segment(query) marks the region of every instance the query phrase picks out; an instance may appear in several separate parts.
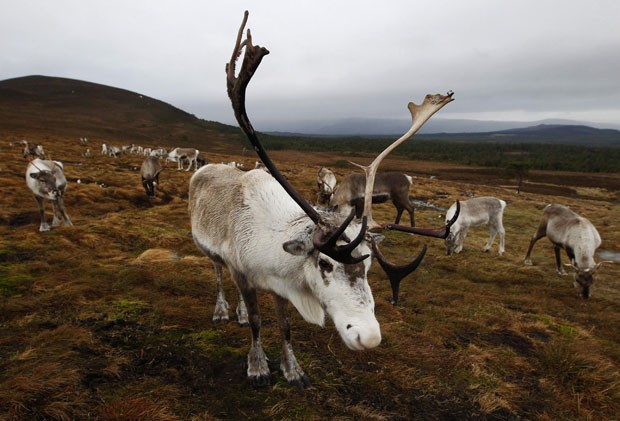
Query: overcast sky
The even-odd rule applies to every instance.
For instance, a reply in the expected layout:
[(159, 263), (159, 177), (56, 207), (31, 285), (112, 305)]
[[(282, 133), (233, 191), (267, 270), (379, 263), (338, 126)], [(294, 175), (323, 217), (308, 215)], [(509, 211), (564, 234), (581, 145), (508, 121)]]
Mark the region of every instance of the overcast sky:
[(440, 117), (532, 121), (545, 118), (563, 118), (615, 123), (620, 121), (620, 0), (466, 0), (330, 1), (144, 0), (0, 0), (0, 80), (36, 74), (71, 78), (127, 89), (170, 103), (201, 118), (234, 124), (234, 119), (226, 93), (224, 67), (230, 56), (245, 8), (251, 12), (248, 23), (255, 44), (267, 47), (271, 53), (266, 56), (248, 88), (247, 105), (251, 120), (357, 117), (408, 118), (407, 102), (420, 103), (426, 93), (443, 93), (453, 89), (456, 100), (440, 111)]

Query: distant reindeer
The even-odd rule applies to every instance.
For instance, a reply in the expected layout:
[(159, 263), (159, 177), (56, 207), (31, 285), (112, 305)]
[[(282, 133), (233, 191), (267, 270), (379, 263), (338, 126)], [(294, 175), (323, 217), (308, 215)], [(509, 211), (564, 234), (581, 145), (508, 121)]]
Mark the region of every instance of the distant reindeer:
[(33, 157), (43, 159), (45, 159), (45, 153), (42, 145), (38, 144), (30, 144), (26, 139), (19, 141), (10, 143), (12, 146), (16, 144), (23, 145), (24, 147), (22, 154), (24, 158)]
[(37, 158), (30, 162), (27, 167), (26, 174), (26, 181), (27, 185), (33, 193), (38, 204), (41, 222), (39, 232), (49, 231), (50, 227), (45, 218), (44, 211), (44, 203), (46, 199), (52, 202), (53, 210), (53, 218), (52, 227), (58, 227), (63, 221), (68, 225), (73, 225), (65, 210), (64, 197), (67, 182), (63, 170), (63, 165), (59, 161), (43, 160)]
[(336, 177), (333, 172), (325, 167), (321, 167), (317, 174), (317, 183), (318, 191), (317, 202), (322, 205), (328, 205), (337, 183)]
[(525, 265), (532, 265), (530, 254), (536, 242), (543, 237), (547, 236), (554, 246), (557, 273), (561, 275), (567, 275), (561, 263), (561, 249), (565, 250), (570, 260), (569, 266), (574, 269), (574, 287), (578, 289), (584, 299), (589, 298), (590, 288), (594, 281), (594, 274), (603, 263), (611, 263), (606, 261), (595, 263), (594, 258), (595, 251), (601, 245), (601, 237), (592, 223), (587, 219), (579, 215), (567, 207), (559, 204), (550, 204), (544, 209), (542, 218), (536, 232), (532, 237), (524, 261)]
[[(445, 240), (447, 254), (460, 253), (463, 248), (463, 243), (469, 228), (484, 225), (488, 225), (489, 229), (489, 238), (483, 249), (484, 252), (489, 251), (493, 244), (496, 235), (499, 234), (498, 254), (501, 256), (505, 250), (505, 232), (503, 224), (503, 214), (506, 204), (503, 200), (492, 197), (479, 197), (460, 202), (460, 215), (452, 227), (450, 234)], [(453, 204), (448, 210), (445, 217), (446, 221), (452, 220), (456, 210), (456, 204)]]
[(155, 187), (159, 185), (159, 175), (163, 168), (158, 157), (148, 156), (143, 162), (141, 166), (141, 178), (142, 184), (148, 197), (155, 197)]
[(195, 170), (199, 169), (197, 160), (199, 155), (199, 150), (194, 148), (175, 148), (167, 154), (166, 161), (176, 161), (178, 170), (183, 170), (183, 161), (185, 160), (190, 161), (186, 171), (190, 170), (193, 165)]
[[(372, 193), (372, 203), (381, 203), (391, 199), (393, 204), (397, 208), (397, 213), (394, 224), (399, 224), (404, 209), (409, 213), (411, 226), (415, 227), (414, 211), (414, 207), (409, 198), (409, 189), (412, 183), (412, 177), (399, 172), (383, 172), (376, 175)], [(366, 185), (366, 178), (364, 174), (354, 173), (345, 177), (336, 187), (330, 201), (330, 205), (336, 207), (341, 213), (348, 214), (352, 208), (356, 208), (356, 215), (359, 217), (364, 209), (363, 204)]]

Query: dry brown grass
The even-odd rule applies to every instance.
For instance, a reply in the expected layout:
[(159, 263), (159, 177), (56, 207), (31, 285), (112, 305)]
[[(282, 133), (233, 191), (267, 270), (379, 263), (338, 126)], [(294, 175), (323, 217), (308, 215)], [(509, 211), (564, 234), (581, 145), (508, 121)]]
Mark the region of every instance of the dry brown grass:
[[(82, 158), (77, 139), (48, 138), (39, 140), (54, 157), (63, 161), (68, 178), (67, 209), (75, 225), (39, 234), (36, 206), (24, 183), (25, 164), (17, 149), (6, 145), (19, 136), (5, 138), (0, 148), (2, 199), (0, 214), (0, 419), (327, 419), (397, 420), (402, 419), (615, 419), (620, 412), (620, 264), (602, 267), (588, 302), (579, 298), (569, 279), (555, 274), (552, 249), (546, 239), (539, 242), (533, 252), (534, 267), (521, 264), (527, 245), (546, 203), (566, 203), (592, 220), (602, 233), (604, 249), (620, 251), (619, 191), (601, 188), (595, 175), (588, 185), (579, 185), (572, 197), (527, 193), (520, 195), (467, 168), (391, 159), (384, 168), (405, 171), (416, 176), (412, 194), (443, 207), (470, 194), (493, 195), (509, 201), (505, 216), (508, 249), (503, 257), (481, 253), (487, 230), (471, 229), (462, 254), (446, 257), (442, 242), (390, 232), (384, 246), (393, 260), (405, 260), (425, 243), (430, 247), (422, 265), (402, 286), (399, 306), (389, 304), (390, 287), (375, 264), (369, 274), (384, 338), (380, 348), (356, 354), (345, 347), (330, 324), (324, 329), (307, 324), (293, 311), (294, 341), (297, 357), (313, 381), (313, 386), (301, 394), (288, 385), (279, 373), (279, 335), (270, 298), (262, 295), (264, 340), (273, 373), (271, 387), (255, 389), (245, 382), (244, 364), (249, 344), (249, 332), (233, 323), (215, 326), (210, 321), (215, 299), (214, 276), (209, 261), (201, 257), (192, 243), (187, 208), (188, 172), (177, 172), (171, 164), (162, 174), (162, 190), (152, 202), (147, 199), (138, 179), (139, 156)], [(346, 158), (281, 152), (273, 154), (285, 173), (307, 198), (316, 198), (314, 179), (318, 167)], [(417, 210), (418, 226), (440, 226), (443, 215), (433, 210)], [(211, 162), (237, 160), (253, 166), (254, 156), (206, 154)], [(552, 192), (566, 191), (553, 173), (535, 175)], [(375, 218), (391, 222), (395, 211), (387, 204), (376, 206)], [(237, 304), (233, 286), (225, 283), (231, 307)], [(338, 177), (353, 169), (335, 168)], [(605, 183), (620, 177), (606, 174)]]

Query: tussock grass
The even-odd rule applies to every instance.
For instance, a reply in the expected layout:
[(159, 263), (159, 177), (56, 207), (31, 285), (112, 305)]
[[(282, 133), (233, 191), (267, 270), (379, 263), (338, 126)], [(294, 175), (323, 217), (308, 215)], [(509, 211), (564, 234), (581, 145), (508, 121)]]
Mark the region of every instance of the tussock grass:
[[(3, 203), (0, 214), (0, 419), (29, 419), (343, 419), (385, 420), (426, 419), (614, 419), (620, 411), (620, 311), (619, 264), (601, 267), (589, 301), (583, 301), (572, 287), (572, 279), (555, 274), (553, 251), (547, 239), (539, 241), (532, 255), (534, 266), (523, 266), (524, 254), (546, 203), (565, 203), (592, 220), (602, 233), (604, 250), (620, 250), (617, 192), (600, 188), (595, 184), (548, 189), (556, 193), (568, 189), (577, 193), (568, 197), (534, 193), (517, 194), (513, 189), (488, 184), (482, 176), (460, 182), (427, 177), (431, 174), (455, 174), (464, 169), (404, 160), (389, 160), (383, 169), (402, 171), (415, 176), (411, 195), (443, 208), (473, 195), (493, 195), (509, 201), (505, 212), (506, 254), (498, 257), (496, 244), (488, 254), (481, 251), (487, 236), (486, 228), (471, 228), (461, 255), (446, 256), (443, 242), (394, 232), (387, 233), (382, 248), (393, 262), (405, 262), (426, 244), (429, 250), (420, 268), (402, 283), (399, 306), (391, 306), (389, 281), (375, 263), (369, 274), (383, 336), (381, 347), (356, 354), (345, 347), (329, 320), (325, 329), (307, 324), (292, 310), (293, 344), (298, 360), (314, 383), (303, 394), (290, 387), (279, 373), (280, 337), (270, 295), (260, 294), (264, 344), (272, 374), (272, 386), (256, 389), (245, 381), (245, 358), (250, 345), (249, 332), (235, 323), (236, 292), (226, 272), (224, 285), (231, 308), (231, 323), (212, 325), (211, 317), (215, 300), (215, 281), (211, 261), (201, 256), (192, 241), (187, 210), (187, 188), (191, 173), (177, 171), (172, 164), (164, 170), (156, 199), (146, 199), (136, 170), (142, 161), (137, 156), (83, 158), (76, 141), (50, 137), (42, 142), (55, 158), (66, 161), (65, 171), (70, 181), (66, 201), (74, 225), (39, 234), (36, 204), (24, 185), (25, 164), (17, 149), (1, 148)], [(338, 178), (354, 170), (344, 157), (279, 151), (273, 155), (293, 184), (308, 198), (316, 198), (314, 178), (320, 166), (333, 164)], [(417, 226), (442, 226), (444, 214), (435, 210), (416, 209)], [(372, 208), (376, 220), (392, 223), (396, 211), (389, 202)], [(240, 161), (251, 167), (256, 157), (207, 153), (210, 162)], [(557, 177), (536, 174), (540, 186), (557, 184)], [(361, 154), (354, 159), (361, 162), (369, 158)]]

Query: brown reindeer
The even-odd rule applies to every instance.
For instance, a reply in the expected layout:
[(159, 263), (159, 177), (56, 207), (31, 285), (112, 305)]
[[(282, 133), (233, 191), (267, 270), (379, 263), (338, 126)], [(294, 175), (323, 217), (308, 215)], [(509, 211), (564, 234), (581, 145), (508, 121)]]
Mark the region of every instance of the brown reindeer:
[[(411, 227), (415, 227), (414, 208), (409, 199), (409, 189), (412, 183), (412, 177), (399, 172), (384, 172), (382, 173), (377, 173), (372, 193), (372, 203), (382, 203), (391, 199), (393, 204), (397, 208), (397, 213), (394, 224), (399, 224), (403, 211), (407, 209), (410, 219)], [(347, 214), (354, 208), (358, 219), (362, 215), (364, 207), (364, 195), (366, 187), (366, 175), (355, 173), (349, 175), (337, 186), (330, 200), (330, 206), (336, 207), (338, 211)]]

